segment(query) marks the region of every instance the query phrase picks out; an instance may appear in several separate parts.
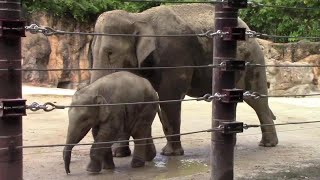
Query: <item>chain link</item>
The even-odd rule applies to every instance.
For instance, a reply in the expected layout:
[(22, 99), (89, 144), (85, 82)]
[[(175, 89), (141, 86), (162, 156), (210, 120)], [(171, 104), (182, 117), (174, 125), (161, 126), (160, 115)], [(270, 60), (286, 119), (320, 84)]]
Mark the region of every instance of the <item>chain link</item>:
[(264, 97), (266, 97), (266, 95), (263, 95), (257, 92), (253, 92), (247, 91), (243, 93), (243, 97), (249, 99), (258, 99)]
[(49, 102), (45, 103), (42, 105), (36, 102), (34, 102), (30, 105), (28, 105), (27, 104), (26, 109), (28, 109), (32, 111), (44, 110), (45, 112), (49, 112), (54, 110), (57, 109), (62, 109), (66, 108), (64, 106), (60, 106), (56, 105), (53, 103)]
[(203, 97), (203, 100), (207, 102), (212, 102), (213, 100), (217, 100), (218, 101), (222, 99), (223, 97), (227, 97), (226, 96), (225, 94), (216, 93), (213, 95), (209, 94), (205, 94)]

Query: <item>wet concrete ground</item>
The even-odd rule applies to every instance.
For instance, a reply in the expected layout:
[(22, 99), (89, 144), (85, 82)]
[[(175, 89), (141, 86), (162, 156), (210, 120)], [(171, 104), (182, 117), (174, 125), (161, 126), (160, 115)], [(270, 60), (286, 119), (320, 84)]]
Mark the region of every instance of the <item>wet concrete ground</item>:
[[(161, 148), (165, 145), (165, 140), (155, 140), (158, 154), (152, 162), (147, 163), (146, 167), (135, 169), (130, 168), (131, 157), (114, 159), (116, 167), (114, 170), (103, 171), (99, 174), (88, 174), (85, 169), (89, 159), (89, 146), (75, 147), (73, 152), (70, 175), (65, 174), (62, 158), (62, 147), (29, 149), (24, 149), (24, 180), (44, 179), (55, 180), (65, 179), (70, 180), (93, 180), (108, 179), (125, 180), (130, 179), (134, 180), (143, 179), (210, 179), (210, 132), (181, 137), (185, 152), (185, 156), (175, 157), (168, 157), (160, 155)], [(320, 179), (319, 170), (320, 154), (319, 150), (320, 124), (305, 124), (303, 125), (279, 126), (277, 129), (280, 142), (278, 147), (272, 148), (258, 147), (261, 134), (259, 129), (250, 129), (239, 135), (235, 151), (235, 179), (313, 179)], [(68, 122), (67, 115), (67, 110), (56, 110), (48, 113), (42, 111), (34, 112), (28, 112), (28, 116), (24, 118), (24, 145), (55, 144), (64, 144)], [(320, 108), (320, 98), (306, 98), (288, 99), (270, 99), (270, 105), (277, 118), (276, 123), (319, 120)], [(201, 102), (184, 102), (183, 106), (182, 125), (181, 132), (187, 132), (207, 129), (211, 128), (211, 103)], [(45, 96), (25, 95), (28, 104), (34, 101), (41, 103), (48, 101), (63, 105), (69, 105), (71, 96)], [(253, 110), (245, 104), (238, 104), (238, 120), (250, 124), (257, 124), (258, 120)], [(153, 136), (162, 136), (163, 134), (160, 122), (156, 117), (153, 126)], [(92, 142), (91, 133), (82, 142)]]

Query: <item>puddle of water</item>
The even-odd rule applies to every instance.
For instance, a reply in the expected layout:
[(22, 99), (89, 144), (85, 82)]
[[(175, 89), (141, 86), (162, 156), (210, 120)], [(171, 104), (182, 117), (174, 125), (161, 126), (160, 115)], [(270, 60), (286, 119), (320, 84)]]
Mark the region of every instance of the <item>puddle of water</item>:
[(190, 175), (203, 172), (207, 172), (209, 169), (208, 165), (204, 162), (199, 159), (196, 159), (192, 158), (186, 159), (186, 157), (180, 158), (182, 157), (171, 157), (157, 156), (154, 160), (154, 166), (158, 168), (162, 168), (163, 170), (161, 173), (156, 175), (154, 179), (158, 180), (163, 179), (175, 177), (184, 176)]

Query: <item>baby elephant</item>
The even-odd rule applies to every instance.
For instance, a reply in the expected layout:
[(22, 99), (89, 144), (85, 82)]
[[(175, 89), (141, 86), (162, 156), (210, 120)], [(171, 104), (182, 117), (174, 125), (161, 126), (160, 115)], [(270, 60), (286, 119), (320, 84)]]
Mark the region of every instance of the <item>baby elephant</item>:
[[(151, 138), (151, 126), (158, 110), (158, 104), (150, 103), (118, 105), (109, 105), (85, 107), (80, 105), (124, 103), (145, 102), (152, 101), (158, 101), (158, 96), (149, 81), (143, 78), (129, 72), (118, 72), (102, 77), (91, 84), (77, 91), (72, 98), (72, 107), (68, 110), (69, 122), (66, 144), (72, 144), (64, 147), (63, 155), (66, 173), (70, 173), (71, 151), (75, 144), (82, 140), (91, 128), (95, 127), (94, 138), (96, 144), (92, 145), (90, 152), (90, 162), (87, 167), (87, 171), (92, 172), (100, 172), (102, 168), (107, 169), (113, 169), (114, 165), (111, 147), (112, 143), (100, 143), (105, 142), (114, 141), (124, 134), (131, 136), (135, 139)], [(131, 167), (140, 167), (145, 165), (145, 161), (151, 161), (156, 155), (156, 150), (152, 140), (143, 140), (135, 141), (134, 151), (131, 163)]]

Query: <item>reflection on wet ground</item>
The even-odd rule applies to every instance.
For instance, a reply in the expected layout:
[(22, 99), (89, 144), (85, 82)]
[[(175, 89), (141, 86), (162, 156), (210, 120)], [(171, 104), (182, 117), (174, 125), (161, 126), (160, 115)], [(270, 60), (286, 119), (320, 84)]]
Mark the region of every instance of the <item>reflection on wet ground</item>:
[(202, 172), (206, 172), (209, 168), (207, 164), (199, 159), (188, 159), (180, 157), (175, 157), (157, 156), (153, 161), (155, 167), (160, 168), (165, 168), (166, 171), (156, 176), (155, 179), (162, 179), (180, 176), (184, 176)]

